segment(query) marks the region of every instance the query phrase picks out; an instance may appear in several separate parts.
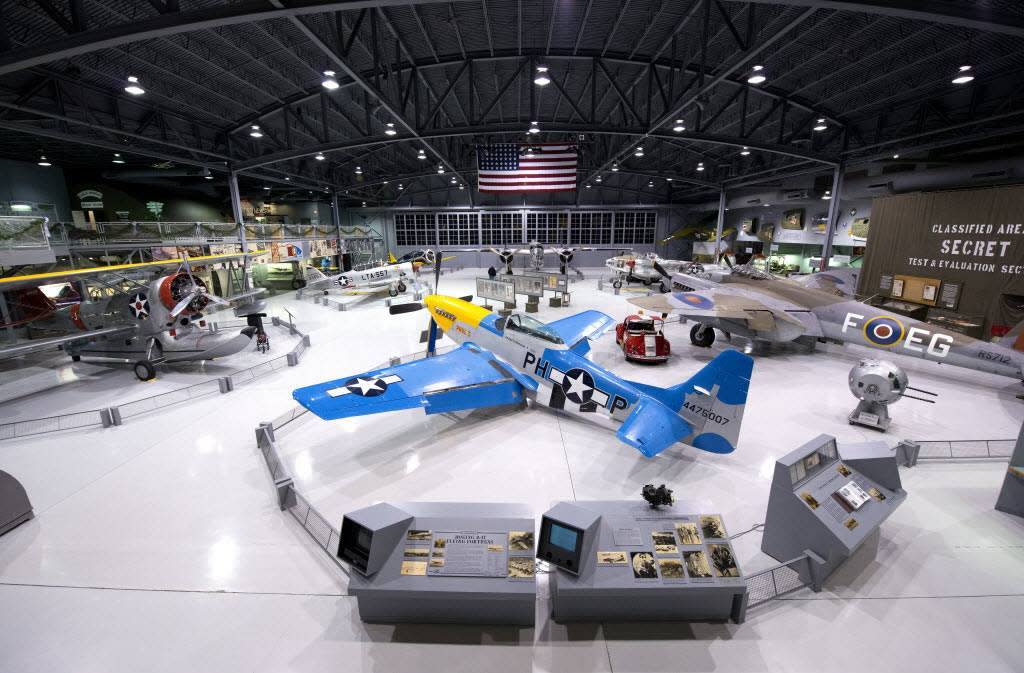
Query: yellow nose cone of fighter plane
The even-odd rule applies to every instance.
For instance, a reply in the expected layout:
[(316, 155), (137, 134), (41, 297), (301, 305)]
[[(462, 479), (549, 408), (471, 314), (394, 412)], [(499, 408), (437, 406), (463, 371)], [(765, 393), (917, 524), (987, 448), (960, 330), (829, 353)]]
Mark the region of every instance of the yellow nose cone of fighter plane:
[(482, 320), (490, 314), (486, 309), (458, 298), (442, 295), (428, 295), (424, 301), (433, 319), (443, 331), (448, 331), (456, 321), (472, 327), (478, 326)]

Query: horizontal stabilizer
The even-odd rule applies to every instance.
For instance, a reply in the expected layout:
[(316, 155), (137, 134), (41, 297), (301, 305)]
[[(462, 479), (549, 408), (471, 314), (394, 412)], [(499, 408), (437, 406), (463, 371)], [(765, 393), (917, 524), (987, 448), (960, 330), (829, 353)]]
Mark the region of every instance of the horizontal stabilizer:
[(616, 432), (619, 439), (640, 451), (645, 457), (652, 457), (692, 434), (692, 426), (667, 407), (652, 399), (642, 399)]

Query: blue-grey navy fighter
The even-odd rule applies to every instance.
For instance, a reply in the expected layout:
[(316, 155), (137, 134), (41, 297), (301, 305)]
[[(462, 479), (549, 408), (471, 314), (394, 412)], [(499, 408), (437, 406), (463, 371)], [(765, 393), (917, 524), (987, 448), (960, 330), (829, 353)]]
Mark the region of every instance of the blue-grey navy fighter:
[(753, 360), (735, 349), (722, 352), (687, 381), (666, 389), (620, 378), (586, 358), (591, 342), (613, 324), (612, 318), (597, 311), (587, 311), (546, 324), (524, 314), (514, 313), (505, 319), (463, 299), (431, 294), (424, 302), (436, 326), (462, 346), (447, 353), (297, 389), (292, 394), (299, 403), (325, 420), (419, 407), (430, 414), (523, 403), (524, 399), (616, 429), (617, 438), (651, 458), (678, 442), (717, 454), (734, 451), (743, 417)]

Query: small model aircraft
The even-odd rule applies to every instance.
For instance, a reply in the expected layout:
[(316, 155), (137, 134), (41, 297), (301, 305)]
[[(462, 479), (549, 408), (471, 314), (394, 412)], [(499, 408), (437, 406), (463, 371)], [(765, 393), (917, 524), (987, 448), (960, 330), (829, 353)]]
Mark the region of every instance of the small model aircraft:
[(587, 311), (546, 324), (524, 314), (514, 313), (505, 319), (464, 299), (432, 294), (423, 302), (391, 306), (393, 315), (426, 308), (431, 317), (431, 336), (436, 326), (462, 346), (447, 353), (297, 389), (292, 393), (295, 400), (320, 417), (327, 420), (419, 407), (429, 414), (521, 403), (524, 399), (617, 429), (617, 438), (651, 458), (679, 441), (714, 454), (734, 451), (742, 420), (752, 368), (752, 358), (732, 349), (723, 352), (688, 380), (668, 389), (622, 379), (586, 358), (592, 340), (610, 328), (614, 320), (599, 311)]
[(691, 329), (690, 338), (695, 345), (709, 347), (715, 340), (715, 329), (761, 341), (784, 342), (804, 337), (840, 343), (851, 343), (933, 361), (1016, 378), (1024, 382), (1024, 353), (900, 315), (894, 315), (880, 308), (828, 291), (814, 288), (758, 270), (747, 264), (727, 269), (691, 269), (686, 273), (673, 274), (671, 294), (630, 298), (630, 303), (653, 312), (680, 314), (698, 323)]
[(418, 255), (406, 260), (407, 255), (400, 261), (393, 259), (385, 263), (372, 264), (366, 267), (328, 276), (311, 266), (306, 267), (304, 273), (307, 290), (321, 290), (326, 294), (333, 286), (343, 290), (362, 291), (382, 291), (386, 289), (392, 298), (408, 289), (407, 281), (414, 283), (420, 266), (424, 264), (433, 264), (434, 254), (432, 250), (409, 254)]
[[(15, 298), (13, 305), (28, 317), (16, 324), (30, 324), (32, 328), (62, 332), (60, 336), (25, 340), (0, 348), (0, 359), (8, 359), (38, 352), (61, 348), (77, 361), (83, 356), (135, 360), (134, 372), (141, 381), (155, 377), (155, 364), (207, 360), (233, 355), (248, 346), (257, 332), (257, 327), (249, 326), (236, 333), (214, 333), (207, 330), (203, 312), (209, 304), (228, 304), (225, 300), (210, 294), (204, 281), (193, 274), (191, 264), (197, 262), (203, 264), (246, 256), (239, 253), (72, 270), (0, 279), (0, 290), (11, 290)], [(97, 299), (80, 298), (76, 301), (57, 303), (39, 289), (40, 281), (59, 281), (92, 277), (108, 291), (107, 295)], [(137, 270), (178, 265), (178, 270), (145, 283), (123, 275)]]

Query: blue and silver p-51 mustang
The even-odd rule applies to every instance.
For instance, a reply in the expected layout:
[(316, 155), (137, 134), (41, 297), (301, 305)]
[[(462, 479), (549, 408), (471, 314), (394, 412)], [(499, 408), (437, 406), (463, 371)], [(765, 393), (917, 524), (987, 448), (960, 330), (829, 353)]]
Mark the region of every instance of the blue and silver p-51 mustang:
[(614, 323), (611, 317), (597, 311), (587, 311), (546, 324), (521, 313), (503, 318), (465, 300), (433, 294), (425, 299), (426, 307), (437, 326), (462, 346), (444, 354), (294, 390), (293, 397), (311, 411), (326, 420), (419, 407), (429, 414), (522, 403), (525, 399), (617, 429), (617, 438), (651, 458), (677, 442), (719, 454), (733, 451), (739, 434), (753, 363), (751, 357), (734, 350), (725, 350), (684, 383), (665, 388), (622, 379), (586, 358), (591, 340), (601, 335)]

